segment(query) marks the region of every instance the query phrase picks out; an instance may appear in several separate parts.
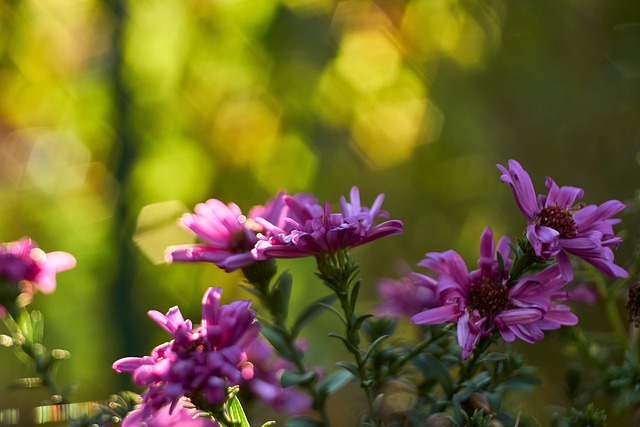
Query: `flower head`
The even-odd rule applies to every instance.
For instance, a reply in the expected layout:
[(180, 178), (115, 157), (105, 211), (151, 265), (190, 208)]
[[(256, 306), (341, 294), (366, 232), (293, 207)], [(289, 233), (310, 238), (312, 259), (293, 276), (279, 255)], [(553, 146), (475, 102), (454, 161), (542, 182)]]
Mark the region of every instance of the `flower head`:
[(480, 256), (477, 270), (469, 272), (462, 258), (453, 250), (440, 253), (430, 253), (418, 265), (427, 267), (438, 275), (436, 290), (439, 306), (412, 316), (412, 322), (418, 324), (437, 324), (449, 322), (457, 323), (458, 342), (462, 349), (462, 359), (468, 358), (480, 337), (490, 336), (495, 331), (499, 332), (505, 341), (511, 342), (518, 338), (531, 344), (544, 338), (543, 331), (558, 328), (562, 325), (572, 325), (577, 323), (577, 317), (568, 311), (568, 306), (554, 304), (567, 298), (567, 294), (560, 291), (567, 283), (561, 276), (557, 263), (532, 276), (520, 279), (512, 287), (507, 287), (508, 279), (508, 239), (504, 238), (499, 241), (496, 252), (491, 228), (486, 228), (481, 236)]
[(202, 244), (170, 246), (166, 251), (165, 256), (168, 262), (211, 262), (228, 272), (251, 265), (258, 259), (251, 252), (258, 240), (257, 234), (263, 232), (262, 227), (254, 220), (259, 216), (280, 225), (287, 210), (283, 200), (285, 194), (281, 193), (264, 206), (254, 206), (246, 217), (235, 203), (226, 204), (216, 199), (210, 199), (195, 206), (195, 214), (185, 214), (181, 219), (181, 225), (191, 231), (205, 243)]
[(388, 220), (376, 225), (374, 223), (377, 218), (388, 218), (387, 212), (380, 210), (385, 195), (380, 194), (375, 200), (371, 208), (361, 205), (358, 187), (353, 186), (351, 190), (349, 203), (343, 196), (340, 201), (341, 213), (332, 213), (328, 201), (322, 206), (317, 203), (316, 199), (306, 194), (294, 196), (285, 196), (284, 200), (289, 209), (288, 215), (284, 220), (284, 225), (280, 227), (262, 216), (255, 219), (266, 231), (254, 248), (254, 254), (268, 258), (293, 258), (332, 252), (361, 245), (386, 236), (402, 233), (402, 222), (397, 220)]
[(621, 242), (620, 238), (615, 236), (612, 226), (621, 221), (612, 217), (624, 209), (626, 205), (616, 200), (610, 200), (600, 205), (575, 206), (576, 200), (583, 197), (583, 189), (567, 186), (559, 187), (550, 177), (546, 178), (547, 195), (536, 195), (532, 182), (528, 174), (516, 160), (508, 160), (509, 170), (498, 164), (497, 166), (502, 173), (501, 181), (510, 185), (518, 207), (527, 219), (526, 236), (539, 258), (546, 259), (556, 258), (563, 276), (570, 281), (573, 277), (571, 264), (565, 252), (573, 254), (593, 265), (608, 276), (617, 277), (628, 277), (626, 270), (614, 264), (614, 256), (611, 248)]
[(149, 356), (139, 357), (126, 357), (115, 362), (112, 368), (118, 372), (131, 372), (136, 385), (148, 387), (143, 396), (144, 416), (148, 417), (169, 403), (172, 410), (181, 398), (187, 397), (194, 401), (204, 401), (208, 405), (220, 405), (225, 401), (228, 387), (239, 384), (244, 379), (250, 378), (253, 374), (252, 366), (247, 361), (247, 349), (256, 338), (259, 331), (259, 325), (255, 320), (255, 312), (250, 309), (250, 301), (235, 301), (227, 305), (220, 305), (221, 288), (209, 288), (205, 293), (202, 304), (202, 323), (194, 328), (190, 320), (185, 320), (177, 307), (172, 307), (165, 316), (157, 311), (150, 311), (149, 316), (174, 338), (173, 340), (156, 347)]
[(26, 237), (14, 242), (0, 243), (0, 305), (12, 304), (20, 294), (25, 294), (30, 298), (36, 288), (44, 293), (52, 293), (56, 287), (56, 273), (75, 267), (76, 261), (73, 256), (65, 252), (56, 252), (46, 253), (37, 247), (33, 241)]
[(437, 281), (425, 275), (414, 272), (407, 272), (398, 280), (387, 278), (383, 278), (378, 282), (377, 291), (382, 303), (375, 308), (375, 312), (382, 316), (390, 316), (394, 317), (405, 316), (410, 317), (426, 309), (436, 307), (440, 304), (436, 298)]

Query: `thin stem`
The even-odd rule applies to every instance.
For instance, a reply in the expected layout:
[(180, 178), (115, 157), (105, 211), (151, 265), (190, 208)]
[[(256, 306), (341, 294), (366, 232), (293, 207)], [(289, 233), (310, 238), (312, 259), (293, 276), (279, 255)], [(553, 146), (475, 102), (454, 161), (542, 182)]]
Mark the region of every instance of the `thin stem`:
[(372, 380), (368, 374), (359, 347), (359, 331), (355, 327), (355, 321), (356, 317), (354, 311), (354, 307), (351, 306), (346, 292), (337, 292), (347, 323), (346, 327), (347, 339), (351, 344), (351, 346), (346, 346), (347, 350), (353, 354), (358, 369), (359, 377), (367, 399), (368, 408), (375, 425), (379, 425), (374, 409), (373, 402), (373, 397), (371, 392)]
[(346, 324), (346, 336), (343, 341), (347, 350), (352, 354), (356, 363), (360, 384), (364, 391), (371, 420), (375, 426), (381, 426), (376, 414), (372, 392), (373, 378), (369, 375), (359, 346), (360, 340), (359, 330), (362, 324), (363, 319), (356, 316), (357, 290), (350, 286), (358, 269), (358, 265), (354, 263), (348, 251), (344, 250), (339, 252), (321, 254), (316, 257), (321, 278), (328, 287), (333, 290), (340, 302)]

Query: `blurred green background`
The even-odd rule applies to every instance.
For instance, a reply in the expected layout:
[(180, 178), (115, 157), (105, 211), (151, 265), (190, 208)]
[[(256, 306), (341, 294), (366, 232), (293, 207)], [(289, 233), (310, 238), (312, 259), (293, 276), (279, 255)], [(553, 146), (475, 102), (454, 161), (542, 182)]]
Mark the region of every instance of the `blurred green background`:
[[(640, 184), (640, 3), (636, 0), (544, 0), (534, 1), (478, 0), (131, 0), (1, 0), (0, 17), (0, 240), (7, 241), (30, 235), (45, 251), (64, 250), (78, 258), (76, 269), (58, 275), (58, 288), (53, 295), (37, 297), (33, 305), (45, 313), (47, 346), (69, 349), (73, 357), (59, 369), (60, 383), (79, 382), (72, 401), (105, 399), (113, 391), (132, 387), (130, 376), (114, 374), (110, 364), (121, 356), (144, 355), (167, 337), (144, 313), (179, 305), (184, 314), (198, 322), (201, 295), (208, 286), (223, 286), (225, 300), (250, 297), (238, 285), (240, 274), (226, 274), (210, 264), (167, 265), (160, 262), (166, 245), (192, 242), (190, 235), (177, 227), (175, 219), (209, 197), (235, 202), (246, 211), (282, 190), (311, 192), (334, 203), (354, 185), (359, 185), (365, 205), (382, 192), (391, 217), (404, 220), (406, 233), (354, 250), (369, 292), (362, 301), (363, 312), (377, 303), (374, 290), (377, 277), (396, 277), (395, 266), (401, 259), (413, 266), (426, 252), (456, 249), (472, 264), (477, 258), (479, 232), (486, 226), (518, 238), (525, 224), (506, 185), (500, 184), (496, 165), (515, 157), (528, 170), (541, 193), (546, 174), (562, 185), (585, 187), (587, 203), (600, 203), (613, 197), (631, 203)], [(294, 298), (297, 304), (328, 292), (314, 275), (313, 259), (279, 263), (295, 275)], [(317, 322), (305, 333), (310, 342), (309, 361), (331, 370), (341, 347), (325, 338), (332, 322)], [(0, 409), (36, 406), (46, 393), (0, 389)], [(637, 209), (619, 229), (628, 238), (617, 253), (620, 263), (628, 262), (638, 238)], [(28, 373), (6, 349), (0, 352), (0, 384)], [(522, 347), (538, 365), (557, 352), (554, 343)], [(354, 413), (350, 399), (334, 399), (331, 417), (348, 421)], [(537, 404), (539, 413), (562, 396), (553, 373), (546, 376), (550, 400)], [(577, 311), (594, 325), (604, 325), (597, 305)]]

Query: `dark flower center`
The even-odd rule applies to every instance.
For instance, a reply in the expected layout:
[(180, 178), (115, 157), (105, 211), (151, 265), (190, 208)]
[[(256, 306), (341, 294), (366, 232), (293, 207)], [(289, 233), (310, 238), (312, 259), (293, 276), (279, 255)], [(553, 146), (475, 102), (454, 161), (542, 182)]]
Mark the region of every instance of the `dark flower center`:
[(551, 205), (543, 208), (541, 212), (536, 216), (535, 223), (541, 226), (552, 228), (557, 231), (562, 239), (569, 239), (575, 237), (577, 234), (577, 226), (573, 218), (573, 211), (569, 209), (563, 208), (557, 205)]
[(511, 307), (508, 290), (503, 281), (493, 281), (489, 278), (484, 277), (479, 280), (471, 284), (467, 299), (467, 306), (472, 310), (476, 310), (480, 313), (482, 317), (491, 317), (497, 315)]

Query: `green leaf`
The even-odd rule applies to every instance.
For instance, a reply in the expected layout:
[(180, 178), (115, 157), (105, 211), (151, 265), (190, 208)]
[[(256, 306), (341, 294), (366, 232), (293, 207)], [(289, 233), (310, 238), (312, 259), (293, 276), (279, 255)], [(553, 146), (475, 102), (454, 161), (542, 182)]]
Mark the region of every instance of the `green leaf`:
[(325, 397), (334, 393), (340, 389), (345, 385), (351, 382), (358, 380), (358, 378), (346, 370), (339, 370), (330, 374), (321, 381), (318, 385), (317, 389), (320, 396)]
[(301, 331), (304, 326), (318, 316), (326, 307), (326, 305), (330, 305), (336, 298), (336, 294), (331, 294), (317, 300), (306, 306), (304, 310), (299, 314), (294, 323), (291, 330), (291, 334), (293, 338), (297, 337)]
[(494, 352), (487, 354), (480, 358), (480, 361), (486, 362), (489, 361), (501, 361), (508, 360), (509, 356), (506, 354)]
[(30, 313), (31, 318), (32, 332), (32, 339), (34, 343), (42, 343), (44, 332), (44, 319), (42, 314), (39, 310), (35, 310)]
[(373, 314), (367, 313), (369, 314), (364, 314), (359, 316), (355, 321), (352, 328), (353, 331), (357, 331), (361, 328), (362, 324), (365, 320), (374, 316)]
[(250, 427), (250, 425), (243, 409), (238, 398), (235, 395), (226, 401), (227, 411), (229, 417), (234, 424), (239, 424), (240, 427)]
[(359, 351), (349, 340), (345, 338), (334, 332), (332, 332), (327, 335), (330, 337), (337, 338), (341, 340), (345, 345), (348, 350), (354, 353), (358, 351)]
[(350, 297), (350, 303), (351, 307), (355, 310), (357, 299), (358, 297), (361, 284), (361, 280), (357, 280), (353, 286)]
[(285, 370), (282, 374), (280, 379), (281, 387), (285, 388), (296, 385), (305, 385), (313, 381), (316, 377), (316, 373), (314, 372), (298, 373), (290, 371)]
[(264, 323), (261, 323), (261, 333), (264, 337), (275, 349), (281, 356), (290, 361), (295, 359), (294, 355), (291, 350), (286, 338), (280, 330)]
[(274, 306), (276, 312), (283, 320), (287, 318), (290, 298), (293, 280), (290, 272), (284, 271), (277, 279), (273, 286), (271, 297), (271, 301)]
[(337, 315), (340, 320), (346, 325), (347, 323), (346, 319), (343, 316), (336, 308), (328, 304), (322, 303), (323, 302), (319, 303), (318, 303), (321, 307), (325, 308)]
[(359, 370), (358, 366), (354, 363), (347, 361), (340, 361), (336, 362), (336, 365), (339, 366), (348, 371), (356, 377), (359, 378), (360, 376)]
[(443, 362), (428, 354), (423, 354), (413, 359), (413, 362), (416, 367), (422, 371), (425, 377), (432, 376), (438, 380), (446, 394), (448, 395), (453, 391), (454, 385), (448, 369)]
[(369, 358), (373, 352), (385, 339), (389, 337), (389, 335), (383, 335), (378, 338), (372, 343), (370, 345), (363, 359), (363, 363), (366, 363)]

